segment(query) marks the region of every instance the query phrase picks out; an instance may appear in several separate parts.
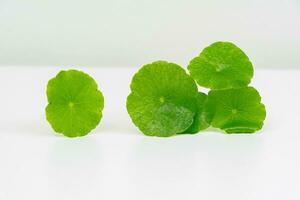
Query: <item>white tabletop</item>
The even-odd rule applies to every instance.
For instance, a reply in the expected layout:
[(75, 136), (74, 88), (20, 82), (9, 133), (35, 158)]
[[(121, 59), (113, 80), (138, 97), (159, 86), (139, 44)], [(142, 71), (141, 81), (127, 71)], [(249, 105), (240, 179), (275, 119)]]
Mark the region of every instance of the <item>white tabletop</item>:
[(73, 199), (88, 199), (118, 200), (122, 199), (139, 200), (190, 200), (194, 199), (217, 200), (221, 199), (236, 200), (300, 200), (300, 127), (300, 70), (256, 70), (252, 85), (260, 91), (267, 109), (267, 118), (263, 130), (256, 134), (227, 135), (211, 130), (204, 131), (196, 135), (185, 135), (168, 138), (147, 137), (141, 134), (131, 122), (125, 107), (126, 97), (129, 92), (129, 82), (137, 68), (80, 68), (94, 77), (105, 97), (105, 110), (101, 123), (92, 133), (85, 137), (72, 139), (55, 134), (45, 119), (46, 96), (45, 91), (47, 81), (61, 69), (53, 67), (0, 67), (0, 200), (41, 199)]

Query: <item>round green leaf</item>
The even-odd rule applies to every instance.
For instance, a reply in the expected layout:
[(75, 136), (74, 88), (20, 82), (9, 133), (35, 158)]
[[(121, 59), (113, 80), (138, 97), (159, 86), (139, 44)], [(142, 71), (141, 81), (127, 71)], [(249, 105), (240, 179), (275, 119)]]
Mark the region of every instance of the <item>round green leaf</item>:
[(46, 118), (56, 132), (64, 134), (65, 136), (72, 137), (82, 136), (86, 135), (99, 124), (102, 117), (102, 111), (104, 107), (104, 99), (102, 93), (98, 89), (97, 84), (93, 78), (83, 72), (76, 70), (60, 71), (56, 76), (48, 82), (47, 89), (48, 104), (46, 108)]
[(266, 112), (265, 107), (261, 102), (261, 98), (257, 90), (252, 87), (246, 87), (244, 88), (231, 89), (221, 90), (213, 90), (209, 92), (205, 107), (205, 113), (207, 122), (211, 124), (214, 127), (219, 128), (223, 130), (228, 133), (252, 133), (256, 131), (261, 129), (266, 116)]
[(204, 49), (199, 56), (194, 58), (190, 63), (188, 67), (191, 75), (197, 82), (201, 86), (213, 89), (225, 89), (242, 87), (247, 86), (250, 82), (253, 76), (253, 68), (252, 64), (246, 54), (239, 48), (235, 45), (229, 42), (216, 42), (209, 46)]
[(143, 66), (134, 76), (131, 83), (131, 93), (127, 99), (127, 110), (133, 122), (145, 135), (166, 137), (181, 133), (188, 129), (192, 124), (197, 111), (196, 98), (198, 93), (196, 85), (193, 79), (179, 66), (175, 64), (162, 61), (159, 61)]

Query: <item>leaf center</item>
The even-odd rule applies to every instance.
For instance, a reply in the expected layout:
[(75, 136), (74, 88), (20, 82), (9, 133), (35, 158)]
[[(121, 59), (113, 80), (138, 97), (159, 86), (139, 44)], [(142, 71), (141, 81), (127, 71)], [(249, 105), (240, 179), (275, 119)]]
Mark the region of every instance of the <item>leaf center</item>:
[(165, 102), (165, 98), (164, 97), (160, 97), (159, 100), (162, 104), (163, 103)]
[(68, 106), (71, 108), (75, 107), (74, 106), (74, 103), (73, 102), (69, 102)]
[(228, 67), (224, 64), (221, 63), (216, 66), (216, 71), (219, 72)]

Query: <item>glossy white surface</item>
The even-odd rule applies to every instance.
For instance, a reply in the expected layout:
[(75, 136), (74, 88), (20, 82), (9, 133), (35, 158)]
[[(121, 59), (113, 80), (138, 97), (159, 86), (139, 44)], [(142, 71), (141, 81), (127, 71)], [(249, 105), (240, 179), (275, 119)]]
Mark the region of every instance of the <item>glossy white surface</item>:
[(136, 69), (132, 68), (79, 68), (94, 76), (105, 96), (105, 108), (103, 120), (96, 130), (86, 137), (73, 139), (56, 135), (51, 129), (44, 117), (44, 108), (46, 104), (45, 88), (48, 80), (58, 72), (60, 68), (2, 67), (0, 73), (0, 199), (9, 200), (30, 199), (34, 200), (61, 199), (94, 199), (117, 200), (124, 199), (141, 200), (183, 200), (201, 199), (214, 200), (224, 199), (233, 200), (269, 200), (300, 200), (300, 155), (300, 134), (299, 130), (300, 114), (300, 70), (256, 70), (253, 85), (260, 91), (267, 108), (268, 116), (263, 130), (256, 135), (228, 135), (210, 130), (198, 134), (164, 138), (146, 137), (139, 132), (130, 121), (125, 108), (126, 97), (129, 91), (129, 82)]

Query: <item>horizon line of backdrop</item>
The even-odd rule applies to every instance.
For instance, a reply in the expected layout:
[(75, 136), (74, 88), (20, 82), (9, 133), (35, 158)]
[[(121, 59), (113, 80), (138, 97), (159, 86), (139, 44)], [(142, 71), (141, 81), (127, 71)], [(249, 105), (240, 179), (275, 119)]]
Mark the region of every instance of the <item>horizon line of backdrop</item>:
[(144, 64), (157, 60), (166, 60), (177, 63), (185, 67), (192, 58), (198, 55), (203, 48), (216, 41), (229, 41), (233, 42), (243, 49), (257, 68), (300, 68), (300, 0), (230, 0), (226, 1), (218, 0), (122, 0), (87, 0), (83, 1), (77, 0), (0, 0), (0, 66), (32, 65), (41, 66), (128, 66), (139, 67)]

